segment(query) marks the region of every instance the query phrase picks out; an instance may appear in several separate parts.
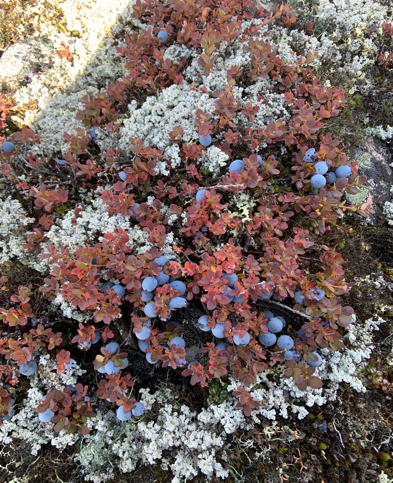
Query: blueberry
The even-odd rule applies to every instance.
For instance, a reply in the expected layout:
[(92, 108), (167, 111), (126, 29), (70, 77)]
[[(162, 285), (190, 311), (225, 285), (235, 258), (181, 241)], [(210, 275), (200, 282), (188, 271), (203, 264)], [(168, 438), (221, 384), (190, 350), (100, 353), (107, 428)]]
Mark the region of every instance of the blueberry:
[(154, 260), (158, 265), (160, 267), (164, 267), (165, 265), (169, 260), (169, 259), (164, 256), (160, 256), (160, 257), (154, 259)]
[(118, 419), (121, 421), (126, 421), (130, 419), (132, 415), (131, 412), (132, 411), (125, 412), (124, 410), (124, 406), (120, 406), (117, 410), (116, 414)]
[(30, 376), (35, 373), (35, 372), (37, 368), (37, 363), (33, 360), (21, 365), (19, 368), (20, 373), (25, 376)]
[(125, 289), (122, 285), (116, 284), (117, 285), (113, 285), (112, 289), (117, 295), (124, 296), (125, 294)]
[(277, 319), (281, 320), (281, 321), (283, 324), (284, 329), (286, 326), (286, 319), (285, 321), (284, 317), (280, 316), (276, 316)]
[(175, 280), (169, 284), (169, 288), (170, 287), (178, 291), (183, 295), (186, 293), (186, 285), (181, 281)]
[(294, 359), (298, 359), (300, 355), (300, 353), (295, 350), (290, 350), (284, 353), (284, 359), (288, 361)]
[(153, 293), (148, 291), (142, 291), (141, 294), (141, 301), (147, 303), (145, 302), (150, 302), (153, 298)]
[(79, 341), (78, 344), (78, 348), (83, 351), (90, 349), (91, 345), (91, 341), (87, 341), (85, 340), (83, 341)]
[[(264, 300), (266, 300), (272, 297), (273, 293), (273, 289), (272, 289), (267, 293), (265, 293), (260, 296), (259, 295), (259, 299)], [(264, 287), (264, 283), (258, 284), (259, 286), (259, 287), (263, 288)]]
[(163, 42), (167, 41), (168, 37), (168, 35), (166, 31), (160, 31), (157, 36), (160, 41)]
[(105, 349), (113, 355), (114, 354), (118, 352), (119, 346), (120, 345), (115, 342), (109, 342), (105, 347)]
[(245, 165), (243, 161), (241, 160), (235, 160), (230, 164), (228, 169), (229, 173), (235, 172), (239, 174), (241, 173), (242, 169), (246, 168), (245, 167)]
[(311, 367), (318, 367), (322, 364), (322, 360), (321, 356), (316, 352), (311, 353), (318, 357), (318, 359), (317, 361), (313, 361), (310, 359), (307, 360), (308, 365)]
[(229, 286), (228, 288), (221, 294), (225, 296), (230, 300), (228, 301), (232, 302), (234, 297), (229, 295), (228, 293), (232, 290)]
[(144, 340), (138, 340), (138, 345), (139, 349), (143, 352), (146, 352), (146, 350), (150, 345), (150, 343)]
[(158, 284), (157, 279), (154, 277), (148, 277), (144, 279), (142, 283), (142, 289), (145, 291), (151, 292), (154, 291)]
[(206, 315), (199, 317), (198, 322), (198, 328), (203, 331), (206, 332), (210, 331), (212, 329), (208, 327), (207, 326), (208, 321)]
[(205, 189), (201, 189), (197, 192), (196, 196), (196, 200), (199, 204), (203, 198), (204, 199), (205, 194), (206, 190)]
[(145, 410), (145, 408), (143, 404), (139, 402), (138, 402), (136, 403), (135, 403), (133, 408), (131, 411), (133, 415), (133, 416), (138, 417), (142, 416), (144, 414)]
[(151, 364), (155, 364), (159, 362), (159, 361), (158, 357), (157, 360), (153, 361), (152, 362), (151, 356), (152, 358), (152, 353), (148, 352), (150, 353), (146, 353), (146, 358), (147, 362), (149, 362)]
[(301, 291), (299, 291), (295, 293), (294, 298), (295, 302), (300, 305), (302, 305), (305, 298), (305, 295), (302, 294)]
[(109, 360), (105, 365), (105, 370), (108, 375), (114, 375), (118, 373), (122, 368), (120, 366), (116, 366), (114, 362), (111, 360)]
[(119, 172), (119, 178), (123, 181), (125, 181), (127, 177), (127, 175), (124, 171), (120, 171), (122, 172)]
[(156, 309), (154, 302), (149, 302), (144, 308), (144, 312), (146, 316), (152, 318), (156, 317), (155, 311)]
[(94, 333), (94, 339), (91, 340), (92, 345), (93, 344), (97, 344), (97, 342), (101, 339), (101, 335), (98, 331), (97, 329)]
[(106, 374), (105, 367), (105, 365), (101, 365), (103, 366), (100, 366), (97, 370), (99, 373)]
[(283, 350), (286, 349), (286, 350), (290, 350), (292, 349), (294, 345), (294, 341), (293, 340), (290, 336), (284, 335), (283, 335), (278, 338), (277, 343), (278, 347)]
[(306, 331), (304, 328), (301, 328), (298, 332), (298, 336), (301, 341), (306, 341), (307, 339), (307, 337), (303, 337), (303, 333), (304, 335)]
[(237, 297), (233, 297), (233, 303), (242, 303), (245, 299), (245, 297), (241, 296)]
[(216, 323), (214, 328), (212, 330), (213, 335), (216, 337), (221, 339), (225, 337), (224, 334), (224, 332), (227, 328), (224, 324)]
[(178, 336), (177, 336), (172, 339), (171, 339), (169, 343), (169, 347), (170, 347), (174, 344), (179, 347), (181, 347), (185, 348), (185, 342), (183, 338)]
[(234, 335), (233, 338), (234, 343), (238, 346), (245, 346), (249, 343), (251, 338), (249, 333), (247, 332), (245, 336), (243, 337), (239, 337), (238, 333)]
[(107, 282), (103, 283), (101, 288), (102, 292), (104, 292), (105, 293), (107, 288), (109, 288), (109, 289), (113, 287), (115, 285), (111, 282)]
[(14, 151), (15, 147), (13, 143), (7, 141), (2, 143), (2, 148), (4, 152), (8, 153), (12, 153)]
[(264, 164), (264, 163), (261, 156), (259, 155), (257, 155), (257, 160), (261, 168), (263, 168)]
[(316, 287), (315, 287), (311, 289), (310, 288), (310, 293), (311, 292), (314, 294), (312, 298), (313, 299), (319, 301), (321, 301), (325, 295), (325, 293), (323, 290)]
[(130, 208), (132, 211), (131, 217), (134, 218), (135, 218), (139, 215), (135, 212), (135, 208), (140, 206), (140, 204), (138, 203), (134, 203)]
[(41, 413), (38, 413), (39, 420), (44, 423), (47, 423), (51, 421), (51, 420), (54, 416), (54, 412), (48, 408), (45, 412)]
[(327, 173), (326, 177), (327, 183), (332, 184), (333, 182), (334, 184), (337, 179), (337, 177), (335, 173), (333, 172), (331, 172)]
[(158, 283), (158, 285), (162, 285), (167, 284), (170, 278), (168, 275), (162, 272), (161, 271), (160, 275), (159, 275), (155, 277)]
[(173, 310), (180, 309), (186, 306), (187, 304), (187, 300), (181, 297), (174, 297), (174, 298), (170, 300), (169, 304), (168, 304), (170, 309)]
[(335, 173), (337, 177), (338, 178), (342, 178), (349, 177), (351, 174), (351, 170), (350, 166), (346, 165), (342, 165), (336, 169)]
[(63, 166), (67, 164), (66, 160), (61, 159), (57, 158), (54, 158), (55, 161), (58, 165)]
[(145, 340), (151, 335), (151, 331), (148, 326), (143, 326), (141, 331), (139, 332), (135, 332), (136, 337), (140, 340)]
[(303, 160), (308, 163), (312, 163), (316, 161), (317, 157), (316, 151), (315, 148), (311, 148), (307, 150), (304, 156)]
[(222, 342), (216, 345), (216, 349), (221, 350), (227, 350), (227, 349), (229, 345), (230, 344), (224, 343), (226, 342)]
[(77, 364), (75, 360), (74, 359), (70, 359), (70, 362), (66, 363), (64, 363), (65, 369), (67, 370), (71, 370), (76, 368), (77, 366)]
[(272, 312), (268, 311), (264, 311), (264, 314), (265, 318), (269, 319), (269, 320), (274, 317), (274, 314)]
[(227, 285), (232, 288), (233, 288), (236, 281), (238, 281), (238, 278), (236, 274), (230, 274), (226, 273), (221, 277), (224, 279), (226, 279)]
[(205, 136), (200, 136), (200, 144), (205, 147), (209, 146), (211, 144), (212, 140), (211, 136), (209, 135)]
[(324, 187), (326, 184), (326, 178), (323, 176), (319, 174), (318, 174), (311, 177), (311, 184), (312, 188), (316, 189), (320, 189)]
[(267, 324), (266, 324), (269, 331), (269, 332), (274, 333), (274, 334), (279, 332), (282, 331), (283, 327), (283, 322), (279, 319), (276, 317), (271, 318)]
[(322, 175), (326, 174), (329, 168), (326, 162), (325, 161), (321, 161), (319, 162), (318, 162), (314, 165), (316, 174)]
[(91, 127), (90, 130), (90, 134), (91, 138), (95, 141), (97, 140), (96, 132), (94, 127)]
[(0, 421), (7, 421), (11, 419), (12, 419), (12, 418), (15, 414), (15, 413), (14, 409), (10, 409), (12, 410), (5, 416), (0, 417)]
[(266, 333), (259, 336), (259, 342), (266, 347), (270, 347), (276, 343), (277, 337), (276, 335), (271, 333), (272, 332), (266, 332)]

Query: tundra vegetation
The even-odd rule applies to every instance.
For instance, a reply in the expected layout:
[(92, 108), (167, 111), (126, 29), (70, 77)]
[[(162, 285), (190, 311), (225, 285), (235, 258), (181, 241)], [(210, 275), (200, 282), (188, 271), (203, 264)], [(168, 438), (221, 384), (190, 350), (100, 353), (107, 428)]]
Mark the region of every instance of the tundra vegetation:
[[(266, 6), (252, 0), (137, 0), (104, 7), (109, 11), (100, 33), (100, 1), (93, 12), (86, 3), (67, 0), (48, 9), (45, 29), (15, 16), (0, 38), (4, 49), (36, 31), (57, 41), (54, 64), (44, 73), (26, 73), (17, 90), (5, 87), (0, 99), (0, 308), (0, 470), (7, 481), (91, 481), (95, 482), (146, 481), (320, 482), (324, 481), (389, 482), (393, 476), (391, 432), (393, 367), (392, 334), (392, 255), (384, 240), (391, 240), (392, 203), (387, 202), (376, 219), (376, 204), (356, 196), (374, 186), (349, 152), (372, 135), (384, 140), (389, 151), (392, 128), (393, 11), (389, 2), (307, 0)], [(42, 10), (42, 4), (29, 1), (28, 8)], [(110, 17), (117, 21), (110, 31)]]

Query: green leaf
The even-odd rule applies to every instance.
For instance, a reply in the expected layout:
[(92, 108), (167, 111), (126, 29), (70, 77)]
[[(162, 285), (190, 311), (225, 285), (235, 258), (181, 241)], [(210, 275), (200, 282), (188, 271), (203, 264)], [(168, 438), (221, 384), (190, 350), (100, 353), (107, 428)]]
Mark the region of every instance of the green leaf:
[(309, 386), (312, 388), (317, 389), (318, 389), (322, 388), (323, 384), (321, 379), (317, 376), (310, 376), (307, 381)]

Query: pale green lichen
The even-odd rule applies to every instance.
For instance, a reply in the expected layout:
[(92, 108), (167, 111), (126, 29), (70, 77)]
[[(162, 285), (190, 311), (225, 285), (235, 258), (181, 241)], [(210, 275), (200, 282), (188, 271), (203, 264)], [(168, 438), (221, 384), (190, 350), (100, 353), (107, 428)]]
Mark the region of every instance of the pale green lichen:
[(369, 190), (367, 187), (361, 186), (359, 188), (358, 186), (359, 192), (360, 193), (354, 194), (350, 194), (347, 192), (345, 193), (345, 197), (350, 204), (355, 205), (361, 204), (366, 202), (368, 200), (369, 196)]

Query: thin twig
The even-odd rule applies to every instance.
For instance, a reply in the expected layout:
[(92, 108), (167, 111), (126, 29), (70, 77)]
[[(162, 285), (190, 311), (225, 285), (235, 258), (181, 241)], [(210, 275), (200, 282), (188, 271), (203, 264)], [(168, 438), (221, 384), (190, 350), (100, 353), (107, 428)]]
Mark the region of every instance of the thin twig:
[(271, 303), (281, 307), (292, 312), (305, 318), (311, 321), (313, 319), (312, 317), (302, 313), (283, 304), (270, 300), (265, 300), (265, 302)]
[(334, 421), (333, 422), (333, 426), (336, 432), (338, 433), (339, 437), (341, 443), (343, 448), (345, 448), (345, 446), (343, 442), (341, 434), (336, 427)]

